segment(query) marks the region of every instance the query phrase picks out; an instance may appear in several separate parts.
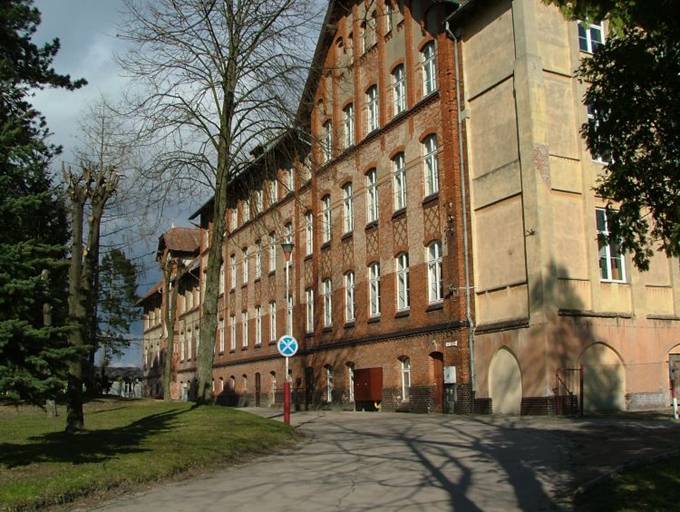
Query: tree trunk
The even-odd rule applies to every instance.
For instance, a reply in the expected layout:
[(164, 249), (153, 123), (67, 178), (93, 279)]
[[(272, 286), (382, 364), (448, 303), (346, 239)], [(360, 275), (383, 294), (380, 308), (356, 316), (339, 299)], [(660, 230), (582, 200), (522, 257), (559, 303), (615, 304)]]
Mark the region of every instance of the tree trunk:
[[(82, 245), (84, 204), (76, 189), (71, 200), (71, 227), (72, 231), (71, 256), (69, 271), (68, 313), (70, 328), (68, 338), (69, 343), (75, 347), (84, 348), (84, 330), (86, 317), (85, 312), (85, 299), (82, 288)], [(83, 385), (82, 376), (82, 355), (73, 359), (69, 364), (69, 373), (67, 381), (67, 422), (66, 431), (71, 433), (85, 429), (84, 428), (82, 385)]]
[[(171, 400), (172, 366), (173, 368), (175, 314), (178, 291), (177, 283), (172, 287), (172, 269), (173, 271), (172, 261), (168, 258), (165, 265), (164, 272), (164, 284), (165, 302), (166, 306), (165, 311), (165, 321), (167, 333), (167, 337), (163, 373), (163, 384), (164, 400)], [(176, 272), (180, 270), (175, 266)]]
[(94, 363), (95, 359), (95, 354), (98, 348), (97, 336), (98, 328), (97, 307), (99, 287), (99, 251), (101, 232), (101, 220), (103, 213), (105, 200), (97, 202), (93, 201), (91, 214), (88, 220), (88, 229), (87, 250), (85, 255), (82, 276), (82, 282), (84, 297), (86, 301), (86, 343), (90, 346), (84, 361), (86, 390), (90, 396), (96, 394), (96, 379)]

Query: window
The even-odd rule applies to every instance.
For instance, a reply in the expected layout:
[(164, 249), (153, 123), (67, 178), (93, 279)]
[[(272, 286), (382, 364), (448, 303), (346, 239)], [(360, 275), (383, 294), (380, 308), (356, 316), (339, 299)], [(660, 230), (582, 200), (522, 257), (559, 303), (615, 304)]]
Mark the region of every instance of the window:
[(435, 303), (443, 300), (442, 260), (442, 247), (441, 242), (435, 241), (430, 244), (427, 249), (428, 277), (428, 294), (430, 303)]
[(400, 359), (401, 367), (401, 390), (402, 400), (407, 401), (409, 400), (409, 394), (411, 383), (411, 363), (409, 358), (405, 357)]
[(331, 222), (332, 218), (331, 203), (331, 199), (328, 195), (323, 197), (322, 202), (322, 214), (323, 224), (322, 237), (323, 243), (329, 242), (331, 238)]
[(244, 224), (250, 220), (250, 203), (249, 199), (247, 199), (242, 202), (243, 219)]
[(344, 232), (347, 233), (351, 232), (353, 229), (353, 205), (352, 184), (348, 182), (343, 188), (343, 222)]
[(256, 215), (263, 211), (263, 191), (260, 189), (255, 191), (255, 213)]
[(275, 204), (278, 200), (278, 187), (277, 180), (278, 179), (274, 178), (269, 183), (270, 204)]
[(327, 121), (323, 126), (323, 134), (322, 149), (323, 163), (329, 162), (332, 157), (332, 125), (330, 121)]
[(436, 55), (434, 42), (429, 42), (423, 47), (422, 52), (423, 76), (423, 95), (425, 96), (433, 92), (437, 89), (436, 68)]
[(190, 332), (190, 338), (188, 348), (188, 353), (187, 358), (191, 361), (192, 357), (196, 340), (196, 332), (197, 331), (193, 330), (191, 331)]
[(284, 227), (284, 238), (285, 242), (289, 243), (293, 243), (293, 234), (292, 223), (288, 222)]
[(277, 339), (276, 316), (276, 302), (271, 302), (269, 306), (269, 321), (270, 337), (270, 341), (274, 341)]
[(386, 29), (385, 32), (387, 33), (394, 29), (394, 9), (393, 5), (389, 2), (385, 2)]
[(424, 165), (425, 193), (426, 197), (436, 193), (439, 191), (439, 182), (437, 156), (437, 139), (436, 135), (429, 135), (425, 140), (423, 144), (424, 158)]
[(237, 210), (235, 209), (230, 209), (229, 222), (229, 227), (232, 232), (236, 230), (237, 228)]
[(309, 210), (305, 215), (305, 249), (307, 257), (313, 253), (313, 213)]
[(602, 280), (606, 281), (625, 282), (625, 261), (621, 249), (617, 244), (611, 243), (608, 239), (609, 235), (607, 213), (604, 208), (596, 208), (596, 223), (598, 240), (600, 275)]
[(306, 299), (306, 332), (311, 334), (314, 330), (314, 294), (313, 289), (307, 289), (305, 293)]
[[(587, 114), (588, 124), (592, 126), (595, 130), (598, 128), (597, 114), (597, 110), (592, 106), (587, 104)], [(611, 156), (606, 154), (592, 154), (593, 160), (600, 163), (606, 163), (611, 160)]]
[(243, 311), (241, 315), (242, 331), (242, 347), (247, 349), (248, 345), (248, 315), (247, 311)]
[(354, 367), (352, 363), (347, 363), (348, 386), (348, 394), (349, 402), (355, 402), (354, 388), (355, 376)]
[(394, 70), (392, 74), (393, 88), (393, 102), (394, 114), (395, 116), (406, 109), (406, 85), (404, 69), (404, 65), (398, 65)]
[(225, 339), (224, 324), (224, 320), (222, 317), (219, 322), (219, 351), (220, 353), (224, 352), (225, 346)]
[(275, 272), (276, 268), (276, 241), (274, 233), (269, 233), (269, 272)]
[(225, 272), (224, 263), (221, 263), (220, 267), (219, 276), (219, 294), (223, 294), (225, 289)]
[(406, 176), (404, 154), (400, 153), (393, 159), (394, 177), (394, 210), (400, 210), (406, 207)]
[(333, 377), (333, 370), (331, 366), (326, 366), (325, 370), (326, 376), (326, 402), (331, 403), (333, 399), (333, 390), (334, 386)]
[(236, 274), (236, 257), (233, 253), (230, 257), (230, 285), (232, 290), (235, 288), (237, 279)]
[(380, 264), (376, 262), (369, 265), (369, 317), (374, 318), (380, 316)]
[(247, 284), (249, 279), (248, 272), (248, 260), (249, 256), (248, 253), (248, 249), (247, 247), (242, 249), (243, 264), (242, 277), (242, 284)]
[(223, 392), (224, 390), (224, 380), (221, 376), (219, 379), (220, 385), (220, 392)]
[(230, 324), (230, 350), (235, 352), (236, 348), (236, 322), (235, 315), (231, 315), (229, 320)]
[(184, 362), (185, 356), (185, 334), (183, 331), (180, 335), (179, 341), (180, 347), (180, 360)]
[(376, 169), (370, 169), (366, 175), (367, 201), (367, 222), (369, 223), (378, 221), (378, 200), (377, 177), (377, 173)]
[(258, 240), (256, 243), (255, 266), (255, 279), (259, 279), (261, 277), (262, 269), (262, 246), (261, 241)]
[(353, 106), (354, 105), (350, 104), (345, 107), (344, 111), (344, 147), (347, 148), (351, 147), (354, 143), (354, 111)]
[(396, 263), (397, 273), (396, 277), (397, 281), (397, 310), (405, 310), (410, 307), (409, 290), (409, 259), (407, 253), (401, 253), (396, 258)]
[(324, 319), (324, 326), (329, 328), (332, 324), (332, 287), (330, 278), (323, 281), (323, 297)]
[(256, 323), (255, 328), (256, 326), (255, 337), (255, 344), (259, 346), (262, 344), (262, 309), (260, 305), (257, 305), (255, 309), (256, 315)]
[(375, 130), (379, 127), (378, 110), (378, 89), (375, 85), (368, 88), (366, 93), (367, 109), (367, 125), (369, 133)]
[(604, 44), (604, 32), (602, 24), (593, 24), (587, 25), (580, 21), (577, 23), (578, 29), (579, 47), (581, 51), (592, 53)]
[(353, 272), (349, 272), (344, 276), (345, 284), (345, 322), (348, 323), (355, 321), (355, 276)]
[(293, 296), (289, 294), (287, 302), (287, 316), (286, 318), (287, 334), (292, 334), (293, 324)]
[(294, 175), (293, 168), (291, 167), (287, 169), (286, 169), (285, 173), (286, 177), (286, 183), (287, 193), (293, 192), (294, 190)]

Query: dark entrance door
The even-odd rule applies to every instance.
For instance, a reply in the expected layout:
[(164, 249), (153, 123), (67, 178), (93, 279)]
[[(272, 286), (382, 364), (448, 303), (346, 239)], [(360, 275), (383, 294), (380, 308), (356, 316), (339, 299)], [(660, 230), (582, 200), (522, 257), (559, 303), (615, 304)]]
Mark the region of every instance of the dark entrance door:
[(675, 390), (675, 395), (680, 402), (680, 354), (669, 354), (670, 376), (673, 382)]
[(255, 376), (255, 403), (256, 407), (260, 407), (261, 399), (261, 380), (260, 373), (256, 373)]
[(444, 380), (443, 371), (443, 354), (440, 352), (432, 352), (430, 356), (432, 363), (432, 367), (433, 375), (432, 373), (433, 385), (433, 410), (436, 412), (443, 412), (444, 385), (443, 380)]
[(305, 367), (305, 373), (304, 371), (305, 379), (305, 410), (309, 410), (309, 407), (312, 403), (314, 392), (314, 371), (312, 367)]

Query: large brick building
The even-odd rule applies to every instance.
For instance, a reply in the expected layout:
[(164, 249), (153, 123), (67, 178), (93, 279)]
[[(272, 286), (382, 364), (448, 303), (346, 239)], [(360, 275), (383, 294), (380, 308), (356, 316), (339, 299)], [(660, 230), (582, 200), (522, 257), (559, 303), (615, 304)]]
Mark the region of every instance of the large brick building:
[[(578, 132), (588, 113), (581, 101), (584, 86), (572, 76), (580, 58), (603, 40), (605, 27), (572, 23), (538, 0), (392, 3), (378, 2), (331, 2), (315, 54), (315, 70), (309, 78), (300, 117), (313, 142), (301, 145), (285, 134), (255, 154), (251, 169), (231, 184), (214, 365), (214, 392), (223, 403), (277, 404), (285, 367), (273, 343), (280, 334), (291, 332), (301, 341), (302, 351), (292, 360), (291, 373), (297, 403), (354, 406), (356, 377), (370, 367), (382, 377), (381, 408), (420, 411), (551, 412), (561, 395), (579, 394), (572, 369), (583, 368), (585, 404), (592, 408), (661, 406), (668, 402), (668, 366), (680, 341), (680, 274), (677, 261), (656, 255), (650, 273), (638, 274), (627, 258), (596, 237), (607, 228), (601, 201), (590, 191), (602, 164), (589, 154)], [(180, 397), (191, 395), (211, 207), (209, 203), (194, 214), (204, 231), (194, 262), (176, 278), (181, 287), (176, 331), (175, 376)], [(285, 298), (285, 262), (279, 243), (289, 238), (295, 244), (290, 267), (291, 298)], [(161, 305), (153, 293), (144, 302), (146, 313), (155, 319)], [(148, 323), (149, 344), (162, 350), (157, 323)]]

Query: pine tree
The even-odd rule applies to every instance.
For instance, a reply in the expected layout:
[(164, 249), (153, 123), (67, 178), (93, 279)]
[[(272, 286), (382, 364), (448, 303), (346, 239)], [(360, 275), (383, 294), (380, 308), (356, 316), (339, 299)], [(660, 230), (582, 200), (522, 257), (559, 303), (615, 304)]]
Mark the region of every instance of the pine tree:
[(72, 81), (69, 76), (57, 74), (50, 65), (59, 49), (58, 39), (39, 47), (31, 40), (40, 21), (40, 14), (30, 0), (5, 0), (0, 5), (0, 213), (3, 223), (0, 233), (0, 398), (26, 401), (42, 404), (45, 399), (54, 398), (64, 388), (65, 362), (74, 355), (74, 350), (66, 345), (66, 258), (65, 245), (68, 235), (65, 205), (61, 191), (55, 187), (48, 169), (51, 160), (60, 150), (47, 142), (48, 132), (45, 120), (31, 105), (28, 100), (31, 89), (49, 86), (75, 89), (85, 84), (84, 80)]

